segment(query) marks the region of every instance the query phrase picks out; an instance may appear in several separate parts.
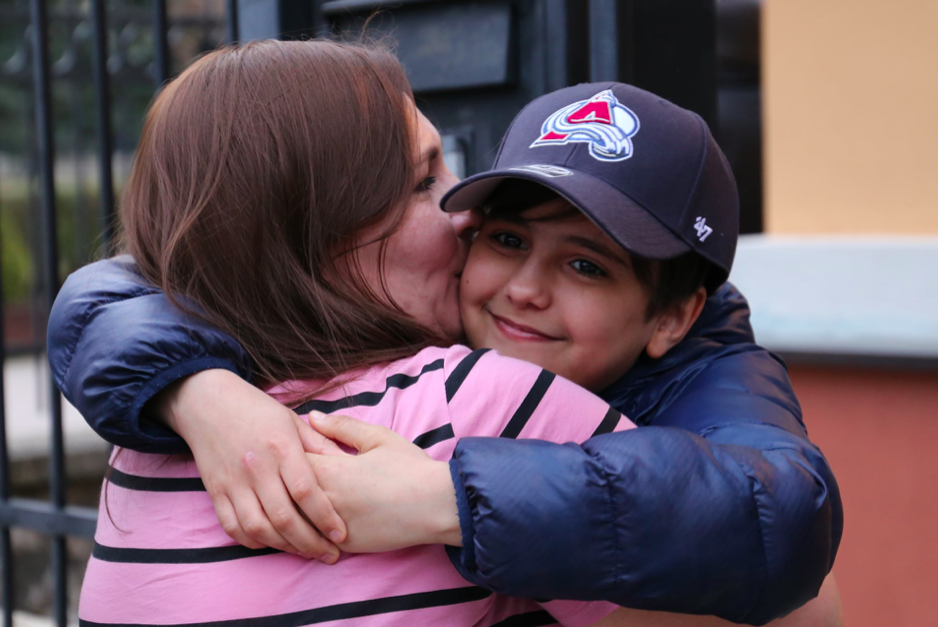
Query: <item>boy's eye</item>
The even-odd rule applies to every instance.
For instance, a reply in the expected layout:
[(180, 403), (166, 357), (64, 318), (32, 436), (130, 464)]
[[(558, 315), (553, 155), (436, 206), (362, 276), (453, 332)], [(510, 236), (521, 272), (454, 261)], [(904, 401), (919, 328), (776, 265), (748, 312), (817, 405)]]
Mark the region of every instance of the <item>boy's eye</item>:
[(573, 267), (575, 271), (585, 276), (592, 277), (601, 277), (606, 276), (606, 272), (595, 264), (587, 260), (581, 259), (576, 259), (569, 264)]
[(505, 248), (516, 249), (524, 249), (524, 244), (521, 238), (511, 233), (505, 232), (499, 232), (492, 235), (492, 239), (501, 246)]
[(437, 179), (435, 176), (428, 176), (420, 182), (417, 186), (414, 191), (418, 193), (429, 191), (435, 183)]

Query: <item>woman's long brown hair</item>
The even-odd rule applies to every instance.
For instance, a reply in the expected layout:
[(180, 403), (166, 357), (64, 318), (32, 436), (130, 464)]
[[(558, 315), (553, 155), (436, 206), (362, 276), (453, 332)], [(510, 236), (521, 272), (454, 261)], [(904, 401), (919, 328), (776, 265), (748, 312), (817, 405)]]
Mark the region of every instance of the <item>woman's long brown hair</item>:
[(365, 284), (351, 250), (354, 237), (365, 228), (388, 220), (389, 232), (399, 223), (414, 185), (415, 125), (406, 75), (394, 55), (379, 46), (318, 41), (294, 42), (266, 41), (221, 49), (205, 55), (164, 88), (151, 105), (120, 208), (125, 249), (133, 255), (143, 276), (158, 286), (177, 304), (236, 338), (253, 358), (259, 382), (272, 383), (295, 379), (329, 379), (349, 370), (410, 355), (428, 345), (442, 341)]

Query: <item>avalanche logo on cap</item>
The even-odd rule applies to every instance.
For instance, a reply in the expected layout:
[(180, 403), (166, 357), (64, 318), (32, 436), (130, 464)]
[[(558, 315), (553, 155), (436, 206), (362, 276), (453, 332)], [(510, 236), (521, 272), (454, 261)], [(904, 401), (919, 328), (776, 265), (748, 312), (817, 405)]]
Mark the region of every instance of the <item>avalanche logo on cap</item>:
[(631, 137), (638, 132), (640, 126), (638, 116), (619, 102), (611, 90), (605, 90), (587, 100), (583, 100), (561, 108), (546, 119), (541, 128), (541, 135), (530, 147), (576, 143), (589, 143), (589, 154), (599, 161), (620, 161), (630, 158), (634, 152)]

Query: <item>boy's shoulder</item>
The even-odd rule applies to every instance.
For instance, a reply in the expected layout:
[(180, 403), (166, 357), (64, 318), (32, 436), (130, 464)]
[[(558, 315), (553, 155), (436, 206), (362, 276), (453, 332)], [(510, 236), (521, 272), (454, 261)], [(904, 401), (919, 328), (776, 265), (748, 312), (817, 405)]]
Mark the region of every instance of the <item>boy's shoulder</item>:
[(697, 370), (704, 364), (728, 355), (751, 349), (765, 350), (755, 344), (754, 334), (749, 320), (750, 312), (747, 300), (732, 284), (726, 283), (708, 298), (698, 319), (684, 338), (661, 358), (653, 359), (643, 355), (631, 370), (620, 379), (620, 383), (629, 384), (645, 383), (651, 380)]
[(733, 285), (726, 283), (709, 297), (700, 317), (686, 337), (663, 357), (654, 361), (643, 355), (633, 368), (601, 394), (606, 401), (641, 425), (653, 424), (666, 411), (676, 405), (689, 406), (681, 401), (693, 395), (698, 414), (718, 411), (730, 402), (734, 390), (756, 402), (766, 399), (800, 418), (800, 408), (788, 381), (786, 367), (780, 358), (756, 343), (749, 319), (750, 310), (746, 299)]

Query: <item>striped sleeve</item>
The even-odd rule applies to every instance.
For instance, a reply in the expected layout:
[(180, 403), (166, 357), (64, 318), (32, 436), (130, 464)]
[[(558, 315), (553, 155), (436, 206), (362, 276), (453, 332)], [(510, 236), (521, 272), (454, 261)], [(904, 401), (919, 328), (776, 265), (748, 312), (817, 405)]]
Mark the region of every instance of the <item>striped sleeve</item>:
[(494, 351), (484, 349), (470, 352), (461, 347), (448, 353), (445, 363), (447, 405), (454, 434), (457, 438), (479, 436), (538, 439), (560, 443), (584, 441), (595, 435), (630, 428), (634, 425), (597, 396), (561, 377), (530, 363), (503, 356)]

